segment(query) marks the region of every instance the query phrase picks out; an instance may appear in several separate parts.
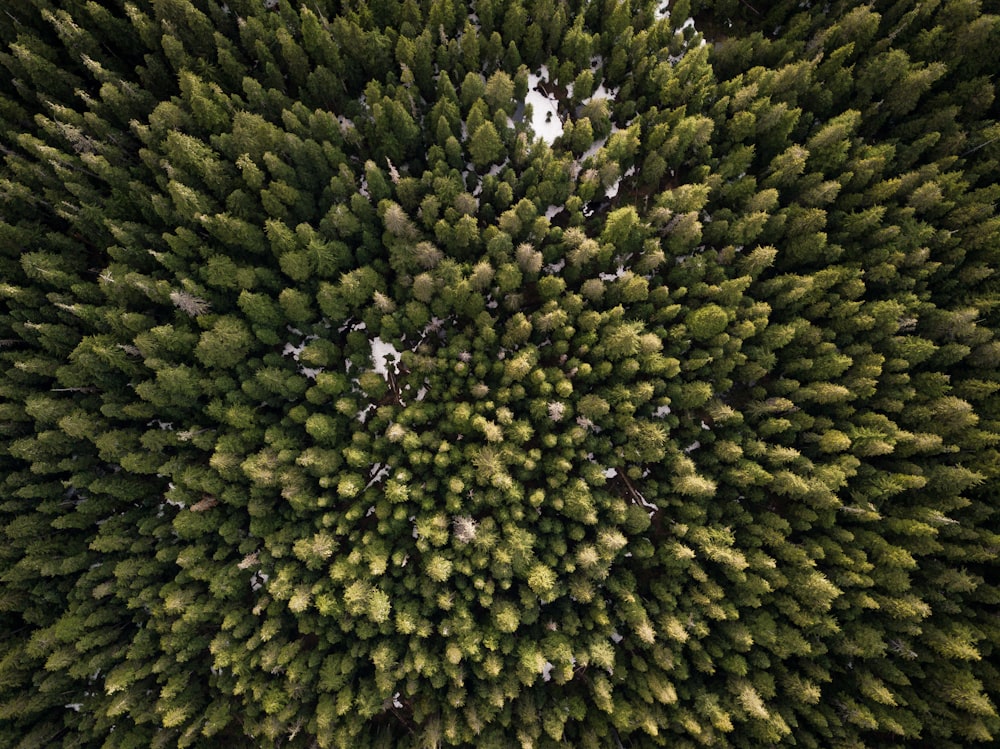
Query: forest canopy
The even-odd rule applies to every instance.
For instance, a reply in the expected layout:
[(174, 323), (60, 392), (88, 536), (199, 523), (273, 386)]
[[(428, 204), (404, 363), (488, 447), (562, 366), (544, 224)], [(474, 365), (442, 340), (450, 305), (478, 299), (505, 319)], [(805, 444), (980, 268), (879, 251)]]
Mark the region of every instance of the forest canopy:
[(22, 0), (0, 12), (0, 715), (0, 749), (39, 747), (833, 747), (961, 747), (1000, 740), (999, 506), (1000, 444), (1000, 106), (996, 98), (1000, 5), (994, 0), (874, 0), (870, 3), (724, 0)]

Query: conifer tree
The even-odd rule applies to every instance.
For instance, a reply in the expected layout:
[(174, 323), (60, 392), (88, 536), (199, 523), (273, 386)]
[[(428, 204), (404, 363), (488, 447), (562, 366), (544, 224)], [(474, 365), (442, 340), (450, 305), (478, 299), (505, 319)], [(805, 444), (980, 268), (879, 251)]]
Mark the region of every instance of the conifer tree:
[[(997, 396), (998, 105), (991, 67), (1000, 21), (989, 3), (752, 4), (727, 0), (657, 3), (381, 1), (370, 4), (173, 0), (108, 4), (27, 0), (0, 13), (2, 151), (0, 251), (0, 746), (81, 746), (971, 746), (1000, 736), (996, 568)], [(559, 119), (539, 127), (539, 96)]]

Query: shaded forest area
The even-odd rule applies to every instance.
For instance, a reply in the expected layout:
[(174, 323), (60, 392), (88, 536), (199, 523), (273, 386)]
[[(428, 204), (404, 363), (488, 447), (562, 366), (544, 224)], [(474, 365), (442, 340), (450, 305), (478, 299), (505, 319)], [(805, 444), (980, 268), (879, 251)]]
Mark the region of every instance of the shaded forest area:
[(375, 0), (23, 0), (0, 11), (0, 624), (0, 747), (443, 747), (961, 747), (1000, 739), (1000, 520), (1000, 341), (1000, 107), (996, 95), (1000, 3), (921, 0), (821, 3), (751, 0)]

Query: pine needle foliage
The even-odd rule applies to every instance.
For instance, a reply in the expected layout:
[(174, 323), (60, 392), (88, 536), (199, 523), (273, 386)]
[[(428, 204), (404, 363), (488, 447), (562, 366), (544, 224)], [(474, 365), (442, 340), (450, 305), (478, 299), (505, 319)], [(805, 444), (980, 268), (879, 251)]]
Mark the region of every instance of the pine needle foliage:
[(997, 4), (977, 0), (813, 3), (730, 0), (387, 0), (346, 4), (323, 0), (21, 0), (0, 16), (0, 747), (545, 747), (964, 746), (1000, 741), (998, 447), (1000, 443), (1000, 109), (996, 92)]

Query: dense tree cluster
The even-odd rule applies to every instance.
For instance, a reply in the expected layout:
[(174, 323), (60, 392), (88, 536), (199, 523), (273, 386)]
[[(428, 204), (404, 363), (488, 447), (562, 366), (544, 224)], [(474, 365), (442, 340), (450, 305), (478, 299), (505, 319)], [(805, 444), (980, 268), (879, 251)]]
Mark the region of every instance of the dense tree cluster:
[(22, 0), (0, 12), (0, 143), (0, 747), (330, 747), (961, 746), (1000, 739), (999, 587), (1000, 363), (1000, 107), (995, 100), (1000, 6), (984, 0), (791, 1), (653, 0)]

